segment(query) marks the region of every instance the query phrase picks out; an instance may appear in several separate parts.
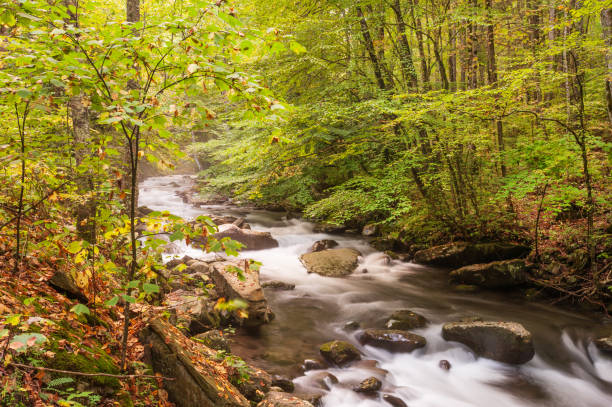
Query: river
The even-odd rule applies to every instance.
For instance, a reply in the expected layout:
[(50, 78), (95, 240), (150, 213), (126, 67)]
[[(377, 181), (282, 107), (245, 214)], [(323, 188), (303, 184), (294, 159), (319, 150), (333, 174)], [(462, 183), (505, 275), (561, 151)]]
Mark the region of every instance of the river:
[[(145, 179), (140, 188), (140, 204), (155, 210), (167, 210), (186, 219), (209, 213), (244, 216), (255, 230), (268, 231), (280, 242), (280, 248), (245, 252), (240, 256), (262, 261), (261, 281), (278, 280), (296, 285), (292, 291), (266, 290), (266, 296), (277, 318), (255, 334), (239, 332), (232, 343), (233, 352), (271, 373), (293, 374), (297, 392), (301, 394), (325, 393), (322, 402), (325, 407), (369, 407), (389, 405), (379, 397), (366, 397), (352, 391), (352, 387), (367, 377), (376, 376), (384, 382), (380, 394), (391, 394), (402, 399), (409, 407), (498, 407), (527, 406), (612, 407), (612, 358), (601, 354), (591, 342), (594, 335), (606, 328), (603, 317), (593, 314), (575, 312), (499, 292), (462, 293), (454, 291), (447, 282), (447, 271), (398, 261), (388, 261), (383, 254), (374, 250), (361, 236), (314, 233), (313, 224), (299, 219), (288, 219), (281, 213), (222, 206), (196, 208), (183, 202), (176, 193), (187, 181), (187, 177), (176, 175)], [(488, 320), (520, 321), (533, 335), (536, 355), (530, 362), (520, 366), (513, 366), (477, 357), (462, 344), (442, 340), (441, 324), (468, 316), (478, 316)], [(411, 353), (393, 353), (360, 344), (356, 338), (359, 331), (347, 332), (343, 328), (347, 321), (358, 321), (362, 327), (381, 327), (392, 312), (400, 309), (409, 309), (426, 317), (430, 322), (429, 326), (413, 331), (427, 339), (427, 346)], [(343, 247), (354, 247), (363, 253), (358, 270), (346, 278), (329, 278), (307, 273), (298, 259), (316, 240), (332, 238)], [(377, 364), (362, 362), (346, 368), (325, 369), (340, 380), (327, 391), (320, 388), (321, 370), (302, 372), (300, 366), (303, 360), (317, 358), (319, 345), (333, 339), (348, 340), (360, 349), (364, 360), (376, 360)], [(180, 244), (181, 256), (203, 257), (203, 252)], [(453, 365), (449, 371), (441, 369), (438, 364), (443, 358)]]

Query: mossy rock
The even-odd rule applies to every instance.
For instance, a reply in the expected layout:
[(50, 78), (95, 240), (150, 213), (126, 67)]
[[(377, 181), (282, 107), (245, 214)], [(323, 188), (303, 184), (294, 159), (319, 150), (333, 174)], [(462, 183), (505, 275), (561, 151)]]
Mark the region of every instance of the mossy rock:
[(361, 359), (361, 356), (357, 348), (348, 342), (336, 340), (337, 341), (328, 342), (320, 346), (320, 353), (325, 359), (341, 367), (346, 365), (354, 361)]

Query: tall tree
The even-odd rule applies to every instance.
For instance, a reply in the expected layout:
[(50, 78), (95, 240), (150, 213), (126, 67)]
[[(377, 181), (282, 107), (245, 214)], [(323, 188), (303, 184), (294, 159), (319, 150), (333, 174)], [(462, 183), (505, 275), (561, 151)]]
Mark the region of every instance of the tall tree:
[(356, 12), (358, 17), (364, 44), (374, 71), (374, 73), (378, 86), (381, 90), (385, 90), (386, 86), (383, 78), (381, 66), (377, 56), (373, 41), (370, 32), (369, 27), (363, 12), (360, 6), (356, 6)]
[(418, 86), (418, 82), (414, 65), (410, 46), (406, 32), (406, 24), (404, 20), (400, 0), (394, 0), (391, 7), (395, 16), (399, 41), (399, 46), (400, 66), (404, 80), (409, 87), (416, 89)]
[(611, 126), (612, 124), (612, 8), (604, 8), (601, 12), (601, 22), (603, 31), (604, 41), (607, 47), (605, 59), (606, 67), (605, 89), (605, 93), (608, 116)]

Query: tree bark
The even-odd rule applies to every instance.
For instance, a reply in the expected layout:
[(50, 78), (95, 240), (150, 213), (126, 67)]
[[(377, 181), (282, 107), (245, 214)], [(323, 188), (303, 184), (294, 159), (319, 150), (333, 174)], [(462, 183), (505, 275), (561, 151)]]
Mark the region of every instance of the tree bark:
[(409, 87), (416, 89), (418, 86), (418, 81), (412, 58), (412, 54), (406, 33), (406, 25), (403, 18), (400, 0), (395, 0), (391, 7), (395, 15), (399, 40), (400, 60), (400, 64), (404, 80)]
[(450, 91), (457, 91), (457, 56), (456, 49), (457, 51), (456, 42), (456, 32), (453, 26), (451, 26), (448, 31), (449, 48), (448, 65), (449, 73)]
[(382, 72), (379, 60), (378, 60), (368, 25), (362, 10), (360, 6), (356, 6), (356, 12), (359, 19), (360, 25), (365, 47), (368, 53), (371, 62), (373, 67), (375, 77), (378, 85), (381, 90), (386, 90), (386, 86), (382, 74)]
[(429, 89), (429, 85), (430, 79), (429, 70), (427, 62), (427, 56), (425, 52), (423, 41), (423, 34), (421, 22), (420, 18), (416, 18), (415, 10), (418, 0), (411, 0), (411, 7), (410, 9), (413, 26), (416, 27), (416, 34), (419, 53), (420, 64), (421, 68), (421, 79), (425, 90)]
[[(478, 69), (479, 65), (478, 60), (478, 39), (477, 26), (471, 21), (469, 21), (467, 27), (468, 55), (468, 89), (475, 89), (478, 85)], [(478, 0), (472, 0), (472, 5), (474, 8), (474, 15), (478, 6)]]
[(608, 8), (601, 11), (601, 22), (603, 30), (604, 41), (607, 47), (605, 59), (607, 70), (607, 74), (604, 82), (605, 86), (605, 93), (608, 116), (611, 126), (612, 124), (612, 8)]

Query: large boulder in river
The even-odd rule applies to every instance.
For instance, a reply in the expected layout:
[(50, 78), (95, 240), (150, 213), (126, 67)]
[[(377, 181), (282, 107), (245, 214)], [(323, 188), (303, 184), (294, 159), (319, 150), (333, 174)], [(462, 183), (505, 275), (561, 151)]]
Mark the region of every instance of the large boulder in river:
[(303, 254), (299, 259), (309, 273), (316, 273), (323, 276), (334, 277), (340, 277), (345, 276), (353, 272), (357, 267), (360, 252), (354, 249), (348, 248), (341, 248), (337, 249), (330, 249), (317, 252)]
[(256, 407), (313, 407), (313, 405), (307, 401), (303, 400), (284, 392), (274, 391), (270, 391), (266, 396)]
[(239, 242), (247, 246), (242, 250), (261, 250), (279, 247), (278, 241), (272, 237), (272, 235), (268, 232), (257, 231), (246, 229), (242, 229), (232, 224), (227, 224), (219, 226), (219, 231), (212, 236), (218, 240), (226, 237)]
[(472, 264), (519, 258), (526, 256), (530, 251), (529, 247), (514, 244), (494, 242), (490, 243), (479, 243), (455, 242), (433, 247), (427, 249), (417, 251), (414, 256), (414, 262), (421, 264), (448, 267), (460, 267)]
[(535, 353), (531, 333), (524, 328), (521, 324), (513, 322), (473, 321), (471, 322), (455, 322), (445, 324), (442, 329), (442, 335), (445, 340), (459, 342), (467, 346), (474, 351), (477, 355), (510, 364), (520, 364), (525, 363), (532, 359)]
[(468, 265), (450, 272), (451, 283), (473, 285), (488, 288), (506, 288), (524, 284), (527, 280), (528, 274), (527, 272), (528, 268), (524, 260), (520, 259), (514, 259), (481, 264)]
[(348, 342), (336, 340), (337, 341), (328, 342), (320, 346), (320, 353), (326, 360), (341, 367), (353, 362), (361, 359), (361, 356), (357, 348)]
[(366, 329), (361, 335), (359, 339), (362, 344), (381, 348), (393, 352), (411, 352), (416, 349), (424, 347), (426, 345), (426, 341), (424, 337), (405, 331), (399, 330)]
[(164, 381), (164, 387), (168, 393), (172, 402), (178, 407), (208, 406), (231, 407), (250, 407), (249, 403), (228, 380), (228, 372), (222, 364), (215, 361), (216, 352), (199, 343), (190, 340), (174, 327), (162, 319), (154, 319), (140, 334), (140, 339), (145, 347), (149, 359), (155, 372), (167, 377), (175, 379)]
[[(239, 321), (244, 325), (250, 327), (260, 326), (271, 321), (275, 317), (269, 307), (259, 280), (259, 272), (250, 268), (239, 267), (238, 264), (230, 262), (217, 262), (212, 264), (212, 269), (211, 276), (215, 285), (215, 289), (220, 296), (230, 300), (238, 299), (247, 302), (247, 307), (248, 318)], [(241, 268), (244, 279), (241, 280), (237, 272), (237, 268)]]
[(398, 310), (393, 313), (389, 318), (386, 323), (386, 328), (391, 329), (408, 330), (420, 328), (424, 327), (427, 323), (427, 319), (424, 317), (409, 310)]

